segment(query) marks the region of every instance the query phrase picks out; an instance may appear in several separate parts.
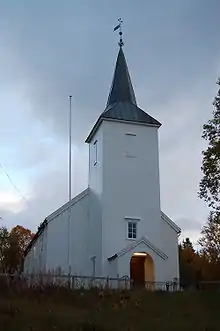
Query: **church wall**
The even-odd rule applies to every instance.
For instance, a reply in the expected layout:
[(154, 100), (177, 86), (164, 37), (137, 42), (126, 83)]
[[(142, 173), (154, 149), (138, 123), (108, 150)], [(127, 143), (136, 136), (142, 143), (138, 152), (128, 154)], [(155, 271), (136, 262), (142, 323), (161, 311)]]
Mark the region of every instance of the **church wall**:
[[(137, 239), (143, 236), (147, 236), (159, 249), (161, 245), (161, 225), (159, 173), (158, 142), (157, 128), (148, 126), (128, 123), (122, 123), (114, 121), (105, 121), (103, 124), (103, 140), (105, 148), (103, 152), (103, 196), (102, 205), (103, 225), (102, 234), (103, 256), (103, 263), (106, 263), (106, 258), (113, 255), (131, 242), (127, 237), (127, 230), (128, 218), (132, 218), (137, 219)], [(133, 134), (137, 135), (132, 137)]]
[(46, 266), (46, 228), (45, 231), (38, 237), (36, 241), (31, 248), (26, 257), (24, 263), (24, 273), (28, 274), (33, 273), (39, 273), (44, 271)]
[(91, 255), (96, 257), (95, 260), (95, 267), (96, 275), (102, 275), (102, 215), (103, 193), (103, 135), (103, 130), (101, 126), (94, 136), (89, 145), (89, 189), (90, 195), (89, 208), (88, 210), (89, 214), (88, 218), (89, 220), (89, 227), (86, 231), (88, 236), (88, 243), (89, 241)]
[[(70, 253), (71, 259), (71, 270), (72, 274), (81, 275), (86, 275), (92, 272), (92, 263), (90, 259), (88, 238), (87, 234), (88, 230), (88, 194), (79, 199), (72, 207), (71, 212), (71, 249)], [(60, 270), (63, 272), (68, 273), (68, 262), (67, 258), (68, 242), (68, 224), (69, 210), (67, 209), (61, 213), (50, 221), (48, 225), (47, 240), (47, 262), (46, 264), (47, 270)]]
[(179, 257), (178, 240), (178, 236), (175, 230), (161, 218), (161, 226), (163, 235), (163, 239), (161, 243), (161, 247), (162, 251), (166, 253), (168, 256), (168, 260), (164, 272), (166, 272), (166, 276), (167, 280), (171, 280), (176, 277), (177, 278), (179, 278)]

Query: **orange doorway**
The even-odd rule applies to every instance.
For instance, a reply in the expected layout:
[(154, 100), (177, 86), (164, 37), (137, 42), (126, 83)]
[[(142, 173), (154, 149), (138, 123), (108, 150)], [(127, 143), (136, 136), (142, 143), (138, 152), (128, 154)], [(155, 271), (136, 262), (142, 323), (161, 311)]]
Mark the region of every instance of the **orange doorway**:
[(154, 265), (153, 260), (149, 254), (145, 253), (138, 252), (133, 254), (130, 261), (130, 277), (133, 281), (135, 287), (145, 287), (147, 283), (152, 282), (150, 283), (154, 282)]

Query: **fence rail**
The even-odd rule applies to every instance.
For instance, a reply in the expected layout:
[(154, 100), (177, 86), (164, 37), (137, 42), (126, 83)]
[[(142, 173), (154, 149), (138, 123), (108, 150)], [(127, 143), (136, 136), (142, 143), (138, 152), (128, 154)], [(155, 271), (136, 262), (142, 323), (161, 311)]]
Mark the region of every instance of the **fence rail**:
[(64, 274), (51, 274), (46, 274), (0, 274), (0, 285), (3, 284), (8, 287), (17, 289), (28, 288), (33, 288), (56, 287), (67, 288), (72, 290), (77, 289), (91, 289), (95, 288), (100, 289), (129, 290), (139, 288), (143, 288), (148, 291), (179, 291), (180, 287), (178, 282), (146, 282), (140, 285), (134, 283), (133, 280), (128, 277), (115, 278), (111, 277), (98, 277), (80, 276)]
[(64, 274), (48, 273), (46, 274), (0, 274), (0, 292), (8, 290), (22, 291), (23, 289), (32, 288), (66, 288), (71, 290), (86, 289), (96, 289), (103, 290), (107, 289), (120, 290), (132, 290), (140, 287), (147, 291), (167, 291), (171, 292), (192, 290), (220, 292), (220, 281), (203, 281), (192, 284), (181, 284), (177, 281), (169, 282), (146, 282), (140, 285), (136, 284), (133, 280), (128, 277), (115, 278), (109, 277), (95, 277), (70, 275)]

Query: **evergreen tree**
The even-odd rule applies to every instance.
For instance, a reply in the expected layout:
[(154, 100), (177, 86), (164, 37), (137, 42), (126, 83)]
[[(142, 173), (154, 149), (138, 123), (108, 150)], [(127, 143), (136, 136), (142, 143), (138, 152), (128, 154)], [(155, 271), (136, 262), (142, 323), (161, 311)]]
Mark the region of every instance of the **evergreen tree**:
[(182, 245), (183, 249), (187, 249), (193, 253), (195, 252), (194, 247), (193, 249), (193, 245), (189, 238), (187, 237), (184, 241), (183, 239)]
[(187, 288), (191, 286), (195, 286), (196, 282), (196, 275), (197, 269), (196, 271), (197, 265), (197, 257), (198, 257), (194, 250), (193, 245), (189, 238), (186, 238), (179, 246), (180, 267), (180, 281), (181, 285), (185, 288)]

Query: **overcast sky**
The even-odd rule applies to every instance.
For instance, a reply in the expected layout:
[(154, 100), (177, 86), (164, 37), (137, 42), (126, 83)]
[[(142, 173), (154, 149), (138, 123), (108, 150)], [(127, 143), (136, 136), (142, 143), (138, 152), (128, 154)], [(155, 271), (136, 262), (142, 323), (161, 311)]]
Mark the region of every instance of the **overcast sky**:
[(34, 230), (47, 215), (67, 201), (68, 193), (68, 95), (73, 94), (73, 190), (75, 194), (87, 187), (88, 157), (88, 146), (83, 142), (99, 115), (104, 109), (109, 91), (118, 49), (118, 35), (112, 31), (120, 15), (124, 21), (124, 50), (139, 106), (161, 122), (163, 126), (159, 129), (160, 151), (161, 204), (163, 210), (182, 228), (184, 236), (189, 236), (195, 241), (207, 216), (207, 209), (204, 203), (197, 198), (197, 194), (200, 176), (201, 152), (205, 145), (201, 138), (202, 126), (211, 116), (213, 99), (217, 90), (215, 83), (220, 73), (220, 42), (219, 38), (220, 24), (219, 16), (220, 8), (220, 0), (120, 0), (114, 1), (90, 0), (0, 0), (0, 59), (1, 63), (0, 76), (0, 162), (9, 175), (20, 192), (19, 193), (0, 167), (0, 208), (1, 224), (10, 227), (19, 224)]

